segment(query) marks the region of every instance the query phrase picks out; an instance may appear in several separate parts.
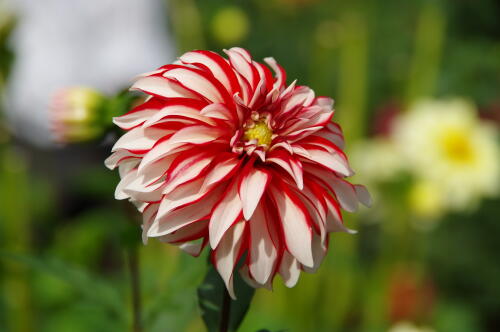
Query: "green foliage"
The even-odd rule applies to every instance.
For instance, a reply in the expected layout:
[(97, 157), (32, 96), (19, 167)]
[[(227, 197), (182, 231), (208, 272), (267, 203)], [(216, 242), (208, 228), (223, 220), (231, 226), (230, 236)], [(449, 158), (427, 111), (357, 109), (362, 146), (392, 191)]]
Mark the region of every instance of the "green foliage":
[[(88, 312), (93, 313), (93, 317), (97, 312), (99, 319), (88, 322), (97, 326), (102, 322), (107, 326), (112, 327), (111, 331), (119, 331), (123, 329), (126, 324), (127, 319), (126, 312), (123, 308), (124, 299), (121, 292), (111, 280), (103, 280), (99, 277), (91, 274), (83, 269), (68, 264), (62, 261), (52, 257), (45, 258), (4, 252), (0, 256), (4, 260), (10, 260), (28, 267), (34, 271), (32, 272), (46, 274), (66, 284), (74, 294), (73, 300), (79, 299), (73, 303), (72, 310), (79, 312)], [(55, 285), (52, 280), (46, 280), (44, 286)], [(52, 324), (65, 324), (62, 322), (49, 322), (48, 327)], [(104, 326), (100, 326), (98, 330), (105, 331)]]
[(229, 310), (229, 318), (228, 331), (237, 331), (245, 316), (248, 310), (255, 291), (252, 287), (248, 286), (242, 279), (238, 272), (234, 274), (234, 287), (237, 298), (234, 300), (230, 299), (225, 288), (225, 284), (218, 273), (215, 269), (212, 264), (209, 264), (208, 270), (204, 280), (198, 288), (198, 297), (203, 319), (209, 332), (218, 332), (221, 325), (221, 321), (224, 317), (224, 310)]

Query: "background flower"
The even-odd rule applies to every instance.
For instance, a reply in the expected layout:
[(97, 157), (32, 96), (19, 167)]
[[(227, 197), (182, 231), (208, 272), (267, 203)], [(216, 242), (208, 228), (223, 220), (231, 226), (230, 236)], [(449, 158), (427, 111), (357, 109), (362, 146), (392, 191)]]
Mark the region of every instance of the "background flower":
[(103, 134), (105, 128), (98, 123), (104, 110), (105, 98), (99, 91), (86, 87), (74, 87), (58, 90), (52, 100), (50, 111), (50, 116), (52, 124), (52, 132), (56, 141), (60, 143), (65, 143), (85, 141), (97, 138)]
[(500, 156), (497, 141), (497, 132), (493, 125), (479, 120), (477, 113), (473, 105), (465, 100), (456, 99), (452, 100), (425, 100), (418, 102), (397, 120), (394, 126), (393, 138), (398, 146), (400, 152), (406, 159), (407, 165), (416, 176), (439, 185), (444, 192), (445, 204), (453, 209), (466, 209), (477, 205), (478, 201), (484, 196), (492, 196), (499, 192), (500, 181)]

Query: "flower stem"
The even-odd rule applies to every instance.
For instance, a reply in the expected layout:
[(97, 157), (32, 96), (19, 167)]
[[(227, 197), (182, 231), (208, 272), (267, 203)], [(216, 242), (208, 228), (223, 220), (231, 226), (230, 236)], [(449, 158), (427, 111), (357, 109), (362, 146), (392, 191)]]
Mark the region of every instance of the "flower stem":
[(221, 315), (220, 329), (218, 330), (221, 332), (228, 332), (231, 306), (231, 299), (229, 294), (226, 288), (224, 286), (224, 291)]
[(127, 252), (128, 265), (130, 277), (131, 294), (132, 298), (131, 302), (132, 306), (132, 317), (133, 321), (132, 326), (132, 332), (142, 332), (141, 315), (140, 285), (139, 264), (139, 259), (137, 251), (137, 247), (133, 247), (128, 249)]

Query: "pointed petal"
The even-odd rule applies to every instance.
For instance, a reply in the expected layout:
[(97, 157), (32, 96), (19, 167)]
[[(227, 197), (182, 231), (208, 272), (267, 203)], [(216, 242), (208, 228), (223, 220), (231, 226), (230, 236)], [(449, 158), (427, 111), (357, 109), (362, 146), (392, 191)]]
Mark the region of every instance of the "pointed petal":
[(231, 95), (239, 91), (238, 83), (235, 75), (233, 71), (230, 66), (225, 59), (216, 53), (208, 51), (196, 50), (197, 51), (188, 52), (184, 54), (180, 58), (180, 60), (185, 63), (196, 64), (201, 64), (208, 68), (217, 80), (219, 80), (230, 93)]
[(233, 181), (233, 183), (224, 195), (221, 201), (217, 205), (212, 213), (209, 226), (210, 246), (214, 249), (216, 248), (227, 230), (237, 221), (241, 218), (242, 207), (242, 203), (237, 192), (237, 181)]
[(147, 130), (141, 127), (136, 128), (132, 129), (121, 136), (112, 148), (112, 152), (116, 151), (120, 149), (125, 149), (131, 151), (145, 151), (151, 149), (156, 142), (160, 139), (165, 136), (165, 132), (160, 129), (151, 128)]
[(178, 82), (161, 77), (157, 76), (149, 76), (141, 78), (134, 83), (130, 89), (132, 91), (141, 91), (152, 95), (161, 97), (166, 98), (190, 98), (199, 99), (202, 97), (191, 91)]
[(249, 256), (249, 267), (251, 274), (255, 281), (261, 284), (265, 284), (271, 276), (274, 270), (277, 258), (277, 251), (273, 244), (272, 238), (268, 228), (268, 224), (263, 206), (261, 203), (257, 208), (251, 219), (248, 223), (250, 227), (250, 240), (251, 240)]
[(212, 127), (200, 126), (189, 126), (177, 132), (168, 139), (157, 143), (143, 158), (139, 167), (139, 171), (147, 165), (161, 158), (166, 156), (177, 148), (185, 144), (201, 144), (214, 141), (221, 136), (223, 132)]
[(239, 194), (242, 202), (243, 208), (243, 215), (246, 220), (250, 219), (262, 196), (267, 186), (271, 179), (270, 173), (261, 169), (257, 169), (252, 167), (248, 170), (247, 174), (243, 174), (239, 189)]
[(286, 286), (290, 288), (295, 286), (299, 278), (300, 274), (300, 265), (296, 259), (292, 255), (285, 251), (282, 258), (279, 270), (280, 275), (281, 275)]
[(229, 293), (232, 298), (235, 299), (235, 294), (233, 288), (233, 275), (235, 266), (238, 260), (241, 256), (241, 249), (243, 234), (245, 227), (245, 222), (239, 222), (229, 229), (217, 248), (214, 252), (214, 262), (215, 266), (225, 283)]
[(311, 244), (312, 238), (312, 231), (309, 224), (307, 210), (301, 201), (285, 185), (281, 185), (279, 188), (275, 187), (271, 187), (271, 193), (281, 220), (282, 225), (285, 238), (286, 245), (290, 253), (301, 263), (306, 266), (313, 266), (313, 261)]
[(354, 173), (348, 164), (347, 160), (343, 158), (340, 154), (336, 153), (330, 153), (324, 150), (311, 145), (306, 148), (308, 156), (303, 154), (300, 152), (295, 150), (295, 145), (293, 151), (302, 156), (305, 160), (309, 160), (325, 167), (344, 176), (352, 176)]
[(364, 205), (369, 208), (372, 204), (372, 200), (371, 196), (365, 186), (359, 185), (354, 185), (355, 191), (359, 201)]
[(286, 171), (294, 180), (296, 184), (299, 189), (303, 189), (303, 175), (302, 166), (301, 162), (283, 150), (277, 150), (271, 152), (266, 160), (268, 162), (274, 163), (278, 165)]
[(214, 157), (213, 155), (203, 154), (199, 154), (197, 155), (193, 153), (193, 155), (183, 159), (178, 163), (176, 163), (180, 156), (173, 162), (177, 165), (173, 165), (169, 171), (167, 176), (166, 185), (163, 191), (164, 194), (168, 194), (180, 185), (197, 178), (203, 175), (203, 171), (207, 169)]

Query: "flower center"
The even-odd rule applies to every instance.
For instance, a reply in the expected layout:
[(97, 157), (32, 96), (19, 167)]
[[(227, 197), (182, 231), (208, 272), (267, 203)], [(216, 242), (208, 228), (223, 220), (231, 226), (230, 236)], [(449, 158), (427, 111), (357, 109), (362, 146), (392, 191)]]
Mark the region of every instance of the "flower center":
[(457, 130), (451, 130), (445, 134), (445, 135), (442, 139), (442, 145), (445, 155), (451, 160), (458, 163), (469, 163), (473, 161), (474, 157), (474, 150), (471, 143), (469, 138), (466, 133), (461, 132)]
[(257, 145), (265, 145), (269, 147), (271, 144), (273, 133), (267, 124), (265, 120), (259, 120), (254, 122), (247, 127), (244, 133), (244, 139), (248, 141), (253, 140), (257, 140)]

